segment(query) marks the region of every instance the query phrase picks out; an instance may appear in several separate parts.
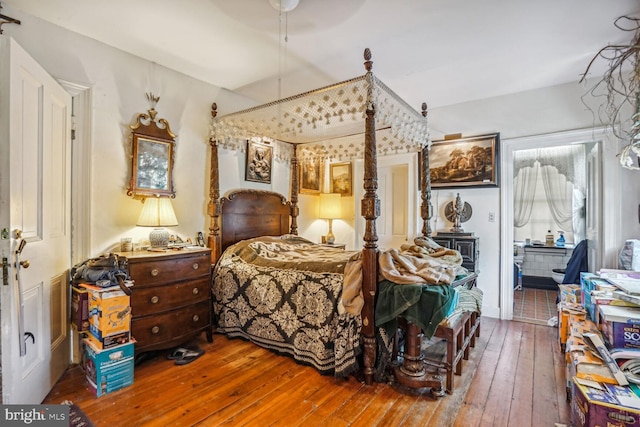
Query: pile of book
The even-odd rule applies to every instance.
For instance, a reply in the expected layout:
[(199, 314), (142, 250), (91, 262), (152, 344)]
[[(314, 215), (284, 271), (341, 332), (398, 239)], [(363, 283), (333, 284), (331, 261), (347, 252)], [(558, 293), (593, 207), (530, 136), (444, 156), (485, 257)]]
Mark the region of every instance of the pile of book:
[(640, 427), (640, 272), (604, 269), (597, 274), (581, 273), (581, 283), (577, 285), (560, 285), (559, 320), (559, 340), (567, 362), (568, 396), (572, 401), (572, 420), (575, 426), (587, 426), (608, 425), (607, 420), (626, 420), (624, 425)]

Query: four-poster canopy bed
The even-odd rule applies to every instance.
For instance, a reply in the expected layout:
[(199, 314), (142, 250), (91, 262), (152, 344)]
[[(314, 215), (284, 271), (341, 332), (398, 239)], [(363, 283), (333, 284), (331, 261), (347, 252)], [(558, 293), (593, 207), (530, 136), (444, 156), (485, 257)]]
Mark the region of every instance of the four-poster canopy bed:
[[(214, 310), (220, 329), (232, 336), (241, 336), (277, 351), (293, 355), (296, 360), (313, 365), (321, 371), (332, 362), (333, 354), (324, 359), (327, 352), (341, 353), (347, 359), (360, 349), (351, 348), (363, 344), (363, 373), (367, 383), (372, 383), (376, 358), (375, 304), (379, 271), (376, 220), (380, 214), (380, 202), (378, 198), (377, 155), (418, 151), (420, 157), (422, 235), (429, 237), (431, 233), (429, 222), (431, 216), (427, 118), (426, 103), (419, 114), (372, 74), (371, 52), (367, 48), (364, 53), (366, 75), (306, 93), (219, 117), (216, 104), (212, 104), (210, 189), (208, 246), (212, 249), (212, 263), (218, 263), (214, 279)], [(323, 249), (329, 263), (345, 270), (344, 275), (333, 270), (325, 273), (315, 271), (316, 267), (309, 259), (322, 257), (312, 250), (310, 257), (299, 252), (296, 245), (311, 246), (311, 242), (292, 236), (298, 233), (299, 162), (318, 158), (341, 161), (364, 157), (364, 193), (361, 203), (361, 211), (365, 221), (364, 245), (360, 252)], [(248, 140), (258, 140), (272, 144), (276, 158), (290, 160), (291, 186), (290, 201), (278, 193), (256, 190), (236, 190), (221, 198), (219, 176), (218, 147), (243, 151)], [(349, 265), (356, 265), (361, 275), (362, 300), (357, 315), (349, 315), (349, 301), (345, 301), (340, 289), (323, 292), (331, 295), (328, 302), (318, 300), (310, 289), (290, 291), (293, 285), (285, 284), (276, 291), (268, 290), (258, 283), (286, 273), (270, 263), (272, 258), (281, 258), (283, 254), (296, 260), (295, 275), (307, 283), (345, 282)], [(283, 309), (297, 304), (298, 310), (305, 304), (334, 304), (340, 313), (336, 318), (318, 319), (289, 319), (289, 311)], [(274, 240), (255, 242), (250, 239), (260, 236), (284, 236), (286, 248), (274, 249)], [(351, 362), (335, 355), (335, 369), (346, 375), (355, 368)], [(240, 273), (231, 271), (232, 264), (242, 262), (243, 256), (263, 262), (259, 267), (243, 265)], [(291, 323), (300, 328), (320, 324), (321, 333), (293, 331)], [(279, 317), (287, 317), (285, 326), (273, 324), (273, 308), (277, 303)], [(272, 302), (270, 291), (288, 295), (286, 301)], [(248, 311), (259, 315), (264, 314), (262, 321), (247, 322)], [(321, 349), (311, 349), (314, 345), (310, 341), (323, 339), (330, 335)], [(240, 330), (241, 323), (251, 323), (252, 330)], [(258, 284), (246, 285), (250, 273)], [(275, 343), (267, 342), (266, 335), (275, 336)], [(230, 246), (235, 252), (231, 256), (224, 252)], [(363, 335), (352, 333), (361, 326)], [(339, 333), (331, 329), (339, 322)], [(250, 244), (235, 244), (249, 239)]]

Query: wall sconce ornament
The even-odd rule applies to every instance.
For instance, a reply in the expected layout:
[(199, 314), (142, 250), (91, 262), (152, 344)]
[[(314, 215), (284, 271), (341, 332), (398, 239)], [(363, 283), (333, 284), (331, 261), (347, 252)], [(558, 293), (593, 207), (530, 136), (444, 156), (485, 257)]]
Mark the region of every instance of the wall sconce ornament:
[(445, 216), (448, 220), (454, 224), (450, 231), (457, 233), (464, 232), (461, 224), (467, 221), (471, 218), (472, 214), (472, 208), (470, 204), (466, 202), (462, 203), (459, 193), (458, 192), (456, 197), (455, 202), (449, 202), (445, 207)]
[(151, 106), (147, 113), (142, 113), (137, 116), (136, 123), (129, 126), (132, 130), (132, 172), (127, 195), (142, 199), (151, 196), (162, 196), (174, 198), (175, 194), (172, 171), (174, 163), (175, 149), (175, 140), (176, 136), (170, 129), (169, 123), (164, 119), (155, 120), (157, 114), (155, 107), (160, 98), (150, 93), (146, 93)]

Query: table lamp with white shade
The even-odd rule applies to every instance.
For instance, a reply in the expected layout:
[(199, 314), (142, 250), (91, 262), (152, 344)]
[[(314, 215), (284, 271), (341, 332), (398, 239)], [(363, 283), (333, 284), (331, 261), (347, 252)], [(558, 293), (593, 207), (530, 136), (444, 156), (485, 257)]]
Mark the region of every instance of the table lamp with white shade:
[(326, 238), (326, 242), (332, 245), (335, 241), (335, 237), (332, 231), (332, 220), (341, 218), (341, 195), (338, 193), (321, 193), (319, 201), (319, 217), (323, 219), (327, 219), (329, 228)]
[(147, 197), (144, 202), (143, 208), (139, 217), (136, 225), (140, 226), (155, 227), (150, 233), (149, 238), (150, 244), (152, 249), (159, 248), (164, 248), (168, 247), (170, 233), (162, 227), (178, 226), (178, 222), (170, 199), (166, 197)]

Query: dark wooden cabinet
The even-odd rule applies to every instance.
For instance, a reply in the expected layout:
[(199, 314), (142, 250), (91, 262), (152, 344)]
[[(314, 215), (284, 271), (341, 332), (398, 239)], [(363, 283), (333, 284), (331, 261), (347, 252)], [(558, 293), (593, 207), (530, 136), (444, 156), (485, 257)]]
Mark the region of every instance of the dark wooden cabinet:
[(200, 333), (205, 332), (210, 343), (212, 341), (211, 278), (210, 249), (184, 249), (179, 251), (157, 252), (123, 252), (118, 255), (127, 257), (129, 272), (135, 284), (132, 288), (131, 303), (132, 315), (131, 332), (136, 341), (135, 348), (137, 354), (148, 351), (172, 348), (182, 344), (194, 338)]
[(458, 233), (438, 233), (432, 237), (434, 241), (444, 247), (459, 251), (462, 256), (463, 260), (462, 266), (473, 272), (478, 272), (479, 244), (479, 238), (472, 235), (455, 235)]

